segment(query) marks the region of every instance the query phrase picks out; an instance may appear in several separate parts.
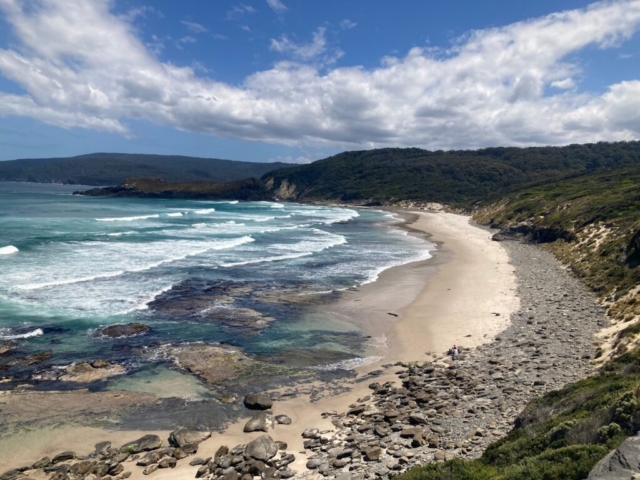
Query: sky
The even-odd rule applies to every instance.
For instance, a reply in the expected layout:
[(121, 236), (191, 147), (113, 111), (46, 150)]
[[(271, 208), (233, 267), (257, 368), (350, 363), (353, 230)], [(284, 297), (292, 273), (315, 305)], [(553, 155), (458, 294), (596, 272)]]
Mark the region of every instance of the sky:
[(0, 160), (77, 155), (94, 152), (117, 152), (175, 154), (253, 161), (280, 161), (305, 163), (343, 151), (387, 147), (420, 147), (433, 150), (469, 149), (493, 146), (559, 145), (640, 139), (640, 0), (591, 2), (572, 0), (450, 0), (446, 2), (421, 0), (240, 0), (0, 0)]

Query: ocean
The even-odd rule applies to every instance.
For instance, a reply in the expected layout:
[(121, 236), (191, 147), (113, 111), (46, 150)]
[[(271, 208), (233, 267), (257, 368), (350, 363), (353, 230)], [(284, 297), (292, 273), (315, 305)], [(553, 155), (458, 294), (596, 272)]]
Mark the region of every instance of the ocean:
[[(141, 367), (141, 359), (132, 357), (131, 346), (143, 347), (153, 344), (199, 342), (231, 345), (262, 359), (278, 358), (286, 363), (284, 352), (298, 351), (317, 352), (308, 368), (344, 368), (363, 356), (366, 339), (357, 328), (345, 328), (343, 319), (337, 320), (320, 308), (310, 308), (334, 299), (343, 291), (374, 281), (383, 270), (393, 266), (429, 258), (433, 245), (390, 226), (397, 220), (391, 214), (376, 210), (268, 202), (204, 201), (86, 197), (71, 195), (80, 186), (0, 182), (0, 339), (18, 342), (23, 353), (52, 351), (48, 366), (101, 358), (126, 364), (131, 371)], [(106, 325), (139, 322), (152, 327), (149, 334), (115, 340), (99, 335)], [(14, 374), (28, 375), (31, 370), (23, 368)]]

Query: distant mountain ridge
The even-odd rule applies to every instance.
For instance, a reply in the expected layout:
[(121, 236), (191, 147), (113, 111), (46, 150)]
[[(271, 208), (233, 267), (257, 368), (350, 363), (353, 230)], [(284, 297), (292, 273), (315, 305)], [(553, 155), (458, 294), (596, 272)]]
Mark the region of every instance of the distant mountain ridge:
[(237, 161), (218, 159), (168, 155), (105, 153), (96, 153), (71, 157), (32, 159), (23, 159), (0, 162), (0, 181), (24, 181), (44, 183), (58, 183), (92, 185), (115, 185), (123, 183), (127, 178), (159, 178), (166, 181), (181, 182), (201, 181), (222, 182), (229, 182), (252, 177), (259, 178), (269, 171), (290, 166), (283, 162), (266, 163)]

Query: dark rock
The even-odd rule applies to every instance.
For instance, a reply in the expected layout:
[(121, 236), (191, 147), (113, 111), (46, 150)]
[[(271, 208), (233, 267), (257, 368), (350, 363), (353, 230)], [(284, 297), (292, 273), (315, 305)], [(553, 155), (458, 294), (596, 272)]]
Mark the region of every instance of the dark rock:
[(256, 460), (267, 461), (274, 457), (278, 451), (278, 447), (269, 435), (263, 435), (248, 443), (245, 448), (245, 457), (256, 459)]
[(154, 464), (147, 467), (143, 470), (143, 474), (145, 475), (149, 475), (154, 472), (159, 468), (158, 465), (159, 464)]
[(590, 472), (587, 480), (626, 480), (637, 477), (640, 472), (640, 436), (635, 436), (626, 439), (619, 447), (608, 454), (594, 466)]
[(268, 432), (270, 426), (272, 426), (273, 422), (270, 416), (265, 412), (259, 412), (249, 419), (245, 425), (243, 431), (246, 433), (258, 431)]
[(73, 475), (78, 476), (83, 476), (93, 469), (97, 462), (95, 461), (85, 460), (72, 465), (70, 471)]
[(74, 459), (76, 458), (76, 453), (72, 451), (66, 451), (57, 455), (52, 459), (52, 463), (54, 464)]
[(161, 459), (157, 466), (160, 468), (175, 468), (177, 464), (177, 460), (175, 458), (171, 457), (166, 457), (162, 459)]
[(149, 434), (142, 437), (136, 440), (123, 445), (120, 449), (121, 452), (133, 454), (138, 453), (145, 451), (149, 451), (157, 449), (161, 447), (162, 441), (160, 437), (156, 435)]
[(286, 425), (290, 425), (292, 422), (291, 418), (286, 415), (278, 415), (276, 416), (275, 417), (275, 421), (279, 424)]
[(50, 457), (43, 457), (43, 458), (33, 464), (31, 468), (36, 469), (44, 468), (50, 465), (52, 461)]
[(151, 330), (149, 326), (139, 323), (135, 323), (123, 324), (118, 324), (109, 326), (103, 329), (93, 336), (104, 336), (112, 338), (116, 338), (125, 337), (144, 334), (149, 332)]
[(184, 447), (188, 445), (197, 445), (211, 437), (211, 432), (206, 432), (196, 431), (184, 429), (179, 429), (171, 433), (169, 437), (169, 444), (175, 447)]
[(262, 393), (252, 393), (245, 396), (244, 400), (244, 404), (247, 408), (257, 410), (265, 410), (269, 409), (273, 406), (273, 402), (270, 397), (266, 394)]

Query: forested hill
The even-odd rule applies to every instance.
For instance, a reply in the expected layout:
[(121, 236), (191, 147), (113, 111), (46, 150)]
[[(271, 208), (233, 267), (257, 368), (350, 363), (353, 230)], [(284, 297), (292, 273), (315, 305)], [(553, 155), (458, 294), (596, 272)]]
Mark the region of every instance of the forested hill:
[(268, 163), (248, 162), (180, 156), (137, 154), (96, 153), (72, 157), (12, 160), (0, 162), (0, 181), (19, 181), (64, 183), (90, 185), (113, 185), (120, 184), (128, 178), (152, 177), (174, 182), (193, 181), (227, 182), (252, 177), (258, 178), (272, 170), (287, 167), (286, 163)]
[(467, 205), (527, 182), (558, 178), (565, 175), (640, 163), (640, 142), (620, 142), (554, 147), (508, 148), (490, 148), (473, 151), (430, 151), (414, 148), (399, 149), (395, 148), (346, 152), (310, 164), (267, 173), (262, 179), (279, 198), (295, 200), (329, 200), (358, 203), (377, 202), (394, 202), (406, 200), (438, 202), (455, 205)]

